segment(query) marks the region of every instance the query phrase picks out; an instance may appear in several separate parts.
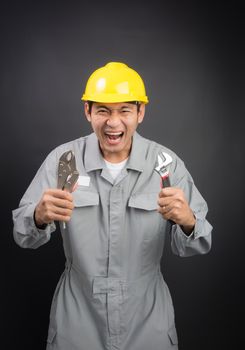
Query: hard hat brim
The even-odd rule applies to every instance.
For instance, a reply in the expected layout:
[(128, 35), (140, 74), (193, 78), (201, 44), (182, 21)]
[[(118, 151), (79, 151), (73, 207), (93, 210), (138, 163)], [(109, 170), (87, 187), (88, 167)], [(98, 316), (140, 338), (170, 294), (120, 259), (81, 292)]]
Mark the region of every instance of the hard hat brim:
[(97, 95), (95, 93), (94, 95), (88, 94), (90, 95), (83, 94), (81, 100), (86, 101), (90, 101), (102, 103), (119, 103), (137, 101), (147, 104), (149, 101), (147, 96), (141, 96), (143, 97), (137, 96), (137, 97), (127, 94), (120, 95), (112, 94), (101, 94), (101, 93)]

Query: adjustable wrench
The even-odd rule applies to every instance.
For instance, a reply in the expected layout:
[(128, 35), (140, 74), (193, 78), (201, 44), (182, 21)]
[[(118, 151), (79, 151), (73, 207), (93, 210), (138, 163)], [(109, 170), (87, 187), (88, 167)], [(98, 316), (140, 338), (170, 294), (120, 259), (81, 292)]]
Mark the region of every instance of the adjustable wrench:
[(158, 164), (155, 168), (155, 169), (159, 174), (161, 176), (162, 182), (162, 186), (163, 188), (168, 187), (170, 187), (169, 174), (168, 167), (172, 162), (172, 158), (169, 154), (165, 152), (162, 152), (158, 155), (157, 160)]
[[(155, 171), (157, 171), (161, 177), (162, 181), (162, 186), (163, 188), (168, 187), (170, 187), (169, 172), (168, 167), (172, 162), (172, 158), (169, 154), (165, 152), (162, 152), (158, 155), (157, 160), (158, 164), (156, 168), (155, 166)], [(175, 224), (172, 220), (168, 220), (168, 221), (171, 225)]]

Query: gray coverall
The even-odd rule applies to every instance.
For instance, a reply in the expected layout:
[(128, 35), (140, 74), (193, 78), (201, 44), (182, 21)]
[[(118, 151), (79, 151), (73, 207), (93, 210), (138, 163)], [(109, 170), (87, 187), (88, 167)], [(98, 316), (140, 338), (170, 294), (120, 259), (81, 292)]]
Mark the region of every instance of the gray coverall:
[[(103, 350), (107, 349), (134, 350), (158, 350), (179, 349), (175, 326), (173, 305), (169, 291), (160, 271), (160, 263), (166, 234), (170, 234), (173, 253), (183, 257), (209, 252), (211, 244), (211, 225), (206, 221), (207, 205), (195, 186), (191, 177), (181, 160), (170, 150), (135, 133), (131, 153), (126, 165), (114, 183), (106, 167), (99, 148), (95, 133), (62, 145), (52, 151), (44, 162), (21, 200), (19, 208), (13, 211), (15, 241), (23, 248), (36, 248), (49, 241), (51, 234), (56, 228), (55, 223), (51, 223), (43, 230), (37, 229), (33, 219), (34, 210), (45, 189), (57, 187), (57, 170), (59, 158), (65, 151), (74, 150), (78, 170), (82, 180), (78, 188), (73, 194), (75, 208), (65, 230), (61, 224), (61, 229), (66, 259), (66, 266), (55, 291), (50, 312), (50, 322), (47, 343), (47, 350)], [(170, 169), (171, 186), (182, 188), (197, 220), (194, 231), (187, 237), (178, 225), (171, 225), (157, 211), (157, 202), (160, 189), (160, 176), (154, 171), (158, 154), (162, 151), (169, 153), (173, 159)]]

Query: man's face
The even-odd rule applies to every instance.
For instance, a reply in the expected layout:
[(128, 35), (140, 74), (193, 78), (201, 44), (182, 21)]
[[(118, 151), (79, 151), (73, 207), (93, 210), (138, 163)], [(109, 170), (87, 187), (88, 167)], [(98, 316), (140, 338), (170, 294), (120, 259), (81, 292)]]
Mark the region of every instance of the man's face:
[(85, 103), (85, 114), (99, 140), (100, 148), (105, 159), (111, 162), (120, 162), (128, 157), (131, 149), (132, 137), (139, 123), (143, 121), (145, 110), (145, 105), (141, 104), (138, 112), (137, 105), (129, 103), (93, 103), (92, 105), (91, 113), (89, 113), (89, 108), (88, 103)]

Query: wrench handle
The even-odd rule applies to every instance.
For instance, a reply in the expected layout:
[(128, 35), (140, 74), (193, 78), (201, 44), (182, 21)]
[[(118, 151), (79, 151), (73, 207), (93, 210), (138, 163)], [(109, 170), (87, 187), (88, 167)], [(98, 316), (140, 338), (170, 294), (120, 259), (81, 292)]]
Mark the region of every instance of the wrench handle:
[(169, 176), (164, 176), (166, 177), (162, 177), (162, 186), (163, 188), (170, 187), (170, 183)]
[[(171, 186), (168, 174), (167, 176), (162, 177), (162, 188), (170, 187)], [(175, 224), (175, 222), (171, 220), (168, 220), (168, 221), (171, 226)]]

